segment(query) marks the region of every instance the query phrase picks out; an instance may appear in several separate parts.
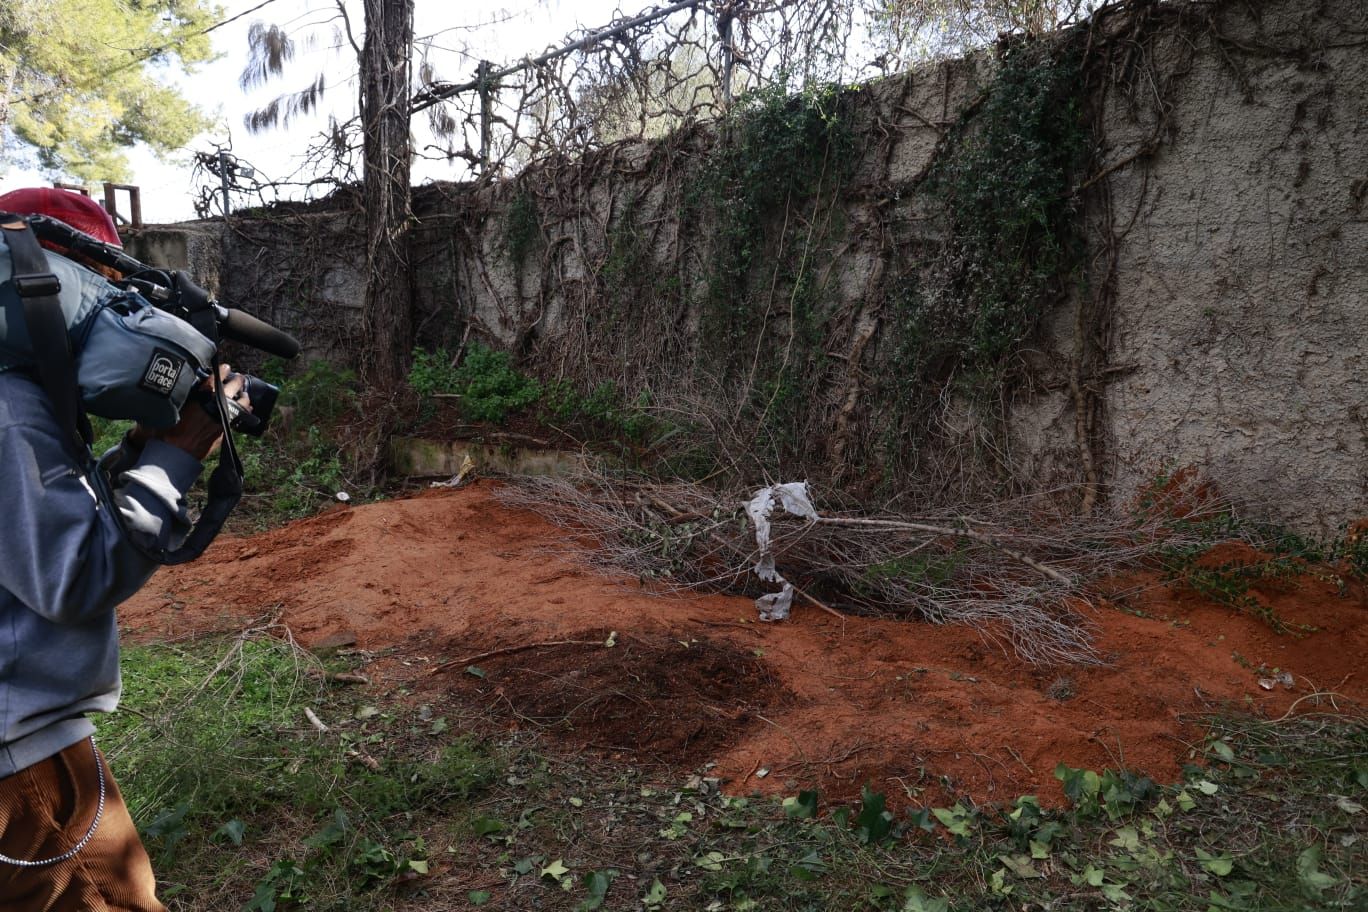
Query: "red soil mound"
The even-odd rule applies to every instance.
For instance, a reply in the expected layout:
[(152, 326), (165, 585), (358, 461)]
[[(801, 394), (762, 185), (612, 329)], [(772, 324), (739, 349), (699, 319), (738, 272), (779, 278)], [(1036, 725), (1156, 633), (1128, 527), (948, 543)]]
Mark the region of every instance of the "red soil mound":
[[(1277, 634), (1263, 622), (1149, 579), (1126, 580), (1131, 595), (1092, 617), (1105, 666), (1043, 670), (1024, 665), (969, 629), (853, 618), (843, 622), (800, 606), (789, 623), (758, 624), (750, 601), (728, 597), (660, 598), (631, 582), (606, 579), (574, 563), (563, 532), (530, 514), (501, 507), (483, 484), (464, 490), (333, 511), (259, 536), (221, 539), (197, 564), (166, 569), (121, 610), (123, 623), (147, 639), (237, 627), (273, 612), (307, 645), (348, 633), (365, 649), (399, 648), (411, 663), (386, 665), (389, 683), (408, 683), (493, 707), (515, 724), (535, 724), (576, 744), (689, 767), (714, 759), (734, 790), (784, 791), (817, 785), (834, 798), (855, 795), (868, 780), (897, 800), (939, 800), (951, 788), (991, 801), (1030, 792), (1058, 799), (1055, 764), (1094, 768), (1126, 766), (1172, 781), (1200, 738), (1199, 714), (1230, 704), (1272, 716), (1329, 705), (1311, 694), (1333, 690), (1342, 709), (1368, 697), (1362, 662), (1368, 651), (1368, 594), (1311, 576), (1258, 589), (1257, 595), (1286, 620), (1319, 628), (1301, 637)], [(1265, 691), (1258, 682), (1275, 668), (1293, 673), (1294, 685)], [(485, 678), (464, 674), (465, 661), (497, 649), (477, 662)], [(602, 646), (608, 631), (618, 631), (615, 647)], [(560, 640), (573, 644), (514, 649)]]

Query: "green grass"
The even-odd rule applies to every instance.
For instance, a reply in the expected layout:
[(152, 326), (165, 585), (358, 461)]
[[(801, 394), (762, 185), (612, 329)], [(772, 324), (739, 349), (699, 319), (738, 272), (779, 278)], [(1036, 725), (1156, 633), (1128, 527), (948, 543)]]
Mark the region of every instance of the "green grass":
[[(437, 909), (458, 908), (614, 910), (959, 910), (1000, 909), (1273, 910), (1361, 909), (1368, 898), (1368, 727), (1362, 719), (1313, 714), (1272, 722), (1233, 716), (1212, 717), (1181, 784), (1161, 785), (1125, 772), (1058, 769), (1071, 803), (1053, 810), (1028, 796), (1002, 806), (978, 806), (965, 797), (947, 807), (888, 810), (875, 785), (855, 804), (832, 806), (797, 782), (789, 800), (724, 796), (707, 778), (668, 780), (593, 756), (549, 755), (535, 737), (480, 723), (457, 703), (329, 680), (344, 661), (324, 663), (261, 632), (192, 646), (138, 646), (125, 651), (125, 709), (101, 723), (101, 738), (154, 858), (164, 894), (173, 909)], [(321, 733), (303, 716), (306, 705), (330, 728)]]
[[(182, 908), (241, 908), (250, 896), (262, 910), (306, 896), (309, 909), (382, 909), (385, 899), (374, 888), (425, 866), (426, 849), (411, 827), (415, 819), (467, 801), (498, 773), (498, 763), (478, 742), (458, 736), (445, 721), (397, 701), (381, 706), (365, 702), (354, 685), (328, 684), (328, 667), (291, 644), (264, 632), (192, 646), (138, 646), (124, 650), (124, 708), (99, 722), (100, 738), (155, 861), (165, 898), (187, 897)], [(226, 906), (202, 903), (202, 897), (223, 892), (239, 897)], [(320, 732), (305, 714), (308, 707), (329, 729)]]

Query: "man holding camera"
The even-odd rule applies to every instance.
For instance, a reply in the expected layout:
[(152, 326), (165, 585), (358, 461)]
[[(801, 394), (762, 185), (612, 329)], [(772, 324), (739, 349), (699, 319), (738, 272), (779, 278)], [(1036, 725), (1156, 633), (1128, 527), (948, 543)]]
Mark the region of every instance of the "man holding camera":
[[(113, 711), (121, 691), (115, 607), (139, 589), (159, 566), (145, 555), (146, 548), (174, 548), (190, 529), (184, 496), (221, 440), (221, 422), (197, 405), (186, 405), (176, 426), (158, 431), (136, 426), (96, 471), (108, 471), (120, 520), (99, 502), (85, 471), (65, 445), (63, 430), (40, 383), (23, 371), (0, 371), (0, 664), (0, 910), (161, 912), (150, 863), (117, 787), (95, 745), (88, 713)], [(115, 246), (120, 242), (110, 217), (90, 199), (59, 191), (20, 191), (0, 196), (0, 211), (49, 215)], [(241, 380), (230, 376), (223, 386), (226, 396), (239, 397)]]

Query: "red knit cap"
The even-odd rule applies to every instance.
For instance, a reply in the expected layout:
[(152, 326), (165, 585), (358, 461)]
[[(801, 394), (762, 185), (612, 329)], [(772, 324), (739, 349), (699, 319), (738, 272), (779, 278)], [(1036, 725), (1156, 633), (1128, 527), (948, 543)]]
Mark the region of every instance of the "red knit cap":
[(44, 215), (63, 222), (69, 226), (90, 235), (103, 242), (117, 246), (121, 244), (113, 219), (96, 201), (82, 194), (56, 188), (40, 187), (16, 190), (0, 195), (0, 211), (26, 215)]

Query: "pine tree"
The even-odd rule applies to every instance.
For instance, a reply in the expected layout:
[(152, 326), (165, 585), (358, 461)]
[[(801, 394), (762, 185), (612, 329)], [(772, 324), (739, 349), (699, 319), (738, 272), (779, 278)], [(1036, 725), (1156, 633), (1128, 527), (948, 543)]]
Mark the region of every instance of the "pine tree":
[(162, 81), (173, 66), (189, 69), (214, 57), (208, 29), (221, 16), (221, 9), (207, 0), (5, 0), (0, 7), (0, 164), (14, 160), (19, 146), (32, 147), (42, 168), (74, 178), (120, 180), (128, 175), (124, 150), (141, 140), (162, 154), (178, 149), (209, 124), (204, 115), (173, 86)]

